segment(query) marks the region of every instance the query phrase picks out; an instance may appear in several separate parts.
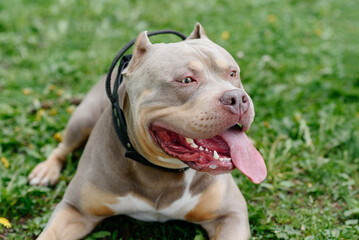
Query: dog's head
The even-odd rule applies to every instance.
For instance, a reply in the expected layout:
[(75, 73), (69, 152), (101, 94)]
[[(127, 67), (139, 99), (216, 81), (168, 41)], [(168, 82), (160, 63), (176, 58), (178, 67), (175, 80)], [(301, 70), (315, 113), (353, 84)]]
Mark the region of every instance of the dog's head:
[(119, 90), (120, 96), (124, 96), (120, 103), (125, 113), (128, 125), (129, 136), (135, 148), (150, 161), (157, 165), (170, 168), (179, 168), (187, 165), (194, 169), (215, 174), (229, 172), (236, 167), (256, 183), (263, 181), (266, 176), (266, 168), (262, 158), (244, 132), (249, 129), (254, 117), (254, 107), (251, 99), (244, 90), (240, 78), (240, 69), (234, 59), (226, 50), (209, 40), (202, 26), (198, 22), (194, 30), (186, 40), (181, 42), (165, 44), (152, 44), (149, 40), (146, 32), (142, 32), (137, 39), (132, 60), (124, 71), (124, 81)]

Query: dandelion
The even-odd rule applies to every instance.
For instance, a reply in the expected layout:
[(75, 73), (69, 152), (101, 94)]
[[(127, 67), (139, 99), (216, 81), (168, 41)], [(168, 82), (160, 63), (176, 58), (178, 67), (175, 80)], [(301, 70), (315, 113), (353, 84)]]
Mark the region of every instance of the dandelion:
[(50, 85), (49, 88), (50, 91), (54, 91), (56, 88), (56, 86), (54, 85)]
[(5, 167), (5, 168), (9, 168), (10, 165), (8, 159), (4, 157), (3, 158), (2, 156), (1, 161)]
[(51, 109), (50, 112), (51, 117), (52, 116), (56, 115), (58, 111), (55, 109)]
[(56, 141), (61, 142), (62, 140), (62, 134), (59, 132), (58, 132), (54, 134), (53, 137)]
[(275, 23), (277, 18), (276, 17), (274, 14), (269, 14), (267, 17), (267, 21), (272, 24)]
[(56, 92), (57, 97), (58, 96), (62, 96), (64, 92), (64, 89), (58, 89)]
[(68, 106), (66, 109), (66, 111), (67, 113), (72, 114), (74, 110), (74, 106)]
[(227, 31), (223, 31), (221, 34), (221, 38), (224, 40), (228, 40), (230, 36), (230, 33)]
[(269, 128), (270, 127), (270, 123), (268, 121), (264, 121), (263, 123), (266, 128)]
[(41, 108), (41, 109), (38, 110), (36, 114), (36, 119), (35, 117), (36, 121), (40, 121), (45, 112), (45, 110)]
[(6, 227), (7, 228), (11, 228), (11, 224), (8, 219), (4, 218), (5, 217), (0, 217), (0, 225), (2, 225)]
[(26, 94), (26, 96), (32, 93), (32, 90), (29, 88), (24, 88), (22, 91), (25, 96)]

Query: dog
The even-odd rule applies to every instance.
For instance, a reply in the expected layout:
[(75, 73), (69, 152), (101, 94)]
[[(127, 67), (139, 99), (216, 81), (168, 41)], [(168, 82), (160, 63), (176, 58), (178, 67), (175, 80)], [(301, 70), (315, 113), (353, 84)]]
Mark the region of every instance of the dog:
[(193, 31), (183, 42), (151, 44), (146, 32), (140, 33), (136, 41), (132, 59), (122, 73), (123, 81), (118, 89), (119, 105), (123, 111), (127, 125), (128, 137), (134, 149), (150, 163), (144, 165), (125, 156), (126, 149), (121, 143), (116, 133), (112, 116), (111, 104), (105, 93), (105, 78), (98, 82), (90, 91), (72, 115), (65, 129), (64, 139), (44, 162), (38, 164), (29, 175), (30, 185), (53, 185), (58, 181), (61, 169), (66, 161), (67, 155), (87, 141), (75, 175), (67, 188), (63, 198), (54, 211), (46, 227), (38, 238), (42, 240), (57, 239), (66, 240), (82, 238), (92, 231), (95, 226), (106, 217), (123, 214), (145, 221), (166, 221), (172, 219), (178, 219), (200, 224), (207, 232), (211, 240), (218, 239), (228, 240), (249, 239), (250, 232), (246, 202), (229, 172), (237, 168), (254, 183), (259, 183), (265, 179), (267, 173), (264, 161), (245, 133), (250, 127), (254, 118), (254, 108), (252, 100), (244, 90), (239, 76), (240, 70), (236, 62), (227, 51), (210, 40), (200, 24), (197, 22)]

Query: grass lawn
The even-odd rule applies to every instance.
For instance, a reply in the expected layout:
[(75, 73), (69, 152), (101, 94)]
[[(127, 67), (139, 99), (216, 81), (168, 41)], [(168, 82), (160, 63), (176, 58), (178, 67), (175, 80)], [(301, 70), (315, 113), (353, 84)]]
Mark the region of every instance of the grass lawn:
[[(75, 105), (76, 100), (82, 97), (107, 69), (119, 49), (142, 30), (174, 29), (187, 34), (191, 32), (196, 21), (201, 22), (210, 38), (228, 50), (240, 64), (242, 81), (256, 108), (256, 119), (248, 133), (265, 159), (268, 170), (268, 178), (257, 186), (236, 170), (232, 173), (247, 202), (253, 239), (359, 239), (359, 17), (359, 2), (355, 0), (286, 0), (213, 0), (203, 1), (185, 0), (181, 1), (79, 0), (0, 0), (0, 224), (5, 218), (10, 221), (10, 228), (0, 225), (0, 239), (34, 239), (44, 227), (52, 211), (61, 198), (67, 185), (74, 175), (81, 152), (77, 152), (69, 158), (58, 185), (52, 188), (28, 186), (27, 175), (37, 163), (44, 160), (61, 138), (62, 131)], [(206, 233), (199, 227), (185, 222), (145, 223), (122, 216), (109, 219), (97, 227), (86, 239), (206, 239)], [(155, 41), (178, 41), (171, 37), (157, 37)]]

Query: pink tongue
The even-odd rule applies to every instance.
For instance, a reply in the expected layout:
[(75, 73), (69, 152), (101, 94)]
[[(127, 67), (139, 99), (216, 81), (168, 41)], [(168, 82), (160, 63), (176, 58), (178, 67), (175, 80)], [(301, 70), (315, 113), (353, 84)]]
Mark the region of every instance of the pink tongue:
[(227, 143), (229, 145), (233, 164), (254, 183), (258, 184), (266, 178), (267, 172), (264, 160), (260, 154), (252, 144), (250, 140), (245, 133), (237, 129), (231, 128), (220, 135)]

